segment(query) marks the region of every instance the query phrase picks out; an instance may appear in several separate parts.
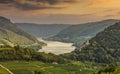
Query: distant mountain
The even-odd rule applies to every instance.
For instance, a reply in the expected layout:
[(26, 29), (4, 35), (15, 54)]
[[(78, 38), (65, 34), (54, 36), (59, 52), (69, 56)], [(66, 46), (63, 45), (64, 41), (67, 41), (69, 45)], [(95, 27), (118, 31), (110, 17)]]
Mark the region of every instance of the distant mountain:
[(37, 37), (47, 38), (55, 35), (61, 31), (62, 30), (70, 26), (71, 25), (63, 24), (41, 24), (27, 23), (15, 23), (19, 26), (18, 27), (30, 33), (31, 34), (32, 34)]
[(17, 27), (17, 25), (13, 24), (10, 20), (4, 17), (0, 16), (0, 45), (5, 45), (3, 44), (8, 45), (12, 45), (10, 46), (19, 45), (28, 45), (38, 43), (39, 45), (40, 42), (33, 36), (29, 34)]
[(81, 45), (87, 40), (95, 36), (98, 32), (102, 31), (107, 27), (114, 24), (120, 20), (108, 19), (110, 20), (105, 20), (98, 22), (87, 23), (83, 24), (73, 25), (63, 30), (56, 35), (48, 39), (53, 40), (54, 40), (66, 42), (72, 42), (76, 45), (75, 46), (79, 47)]
[(81, 49), (77, 49), (77, 50), (73, 52), (66, 56), (69, 56), (70, 60), (71, 59), (82, 61), (88, 61), (101, 63), (105, 63), (109, 64), (111, 63), (115, 63), (119, 65), (120, 65), (119, 61), (120, 63), (120, 23), (116, 23), (115, 25), (111, 25), (111, 26), (107, 28), (103, 31), (99, 33), (93, 38), (90, 40), (89, 39), (89, 44), (88, 44), (82, 48)]

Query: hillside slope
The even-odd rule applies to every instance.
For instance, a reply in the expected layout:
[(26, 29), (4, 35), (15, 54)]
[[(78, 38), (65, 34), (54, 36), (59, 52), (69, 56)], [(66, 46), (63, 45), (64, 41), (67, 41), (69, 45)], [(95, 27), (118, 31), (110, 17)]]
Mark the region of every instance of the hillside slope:
[(0, 66), (0, 74), (14, 74), (6, 68), (1, 65)]
[(107, 27), (116, 23), (117, 22), (119, 21), (117, 20), (110, 19), (108, 20), (101, 21), (99, 22), (95, 22), (83, 24), (75, 25), (69, 27), (63, 30), (55, 36), (54, 35), (51, 39), (50, 37), (51, 40), (56, 40), (66, 42), (72, 42), (76, 44), (74, 45), (79, 47), (81, 44), (84, 44), (82, 43), (89, 39), (95, 36), (98, 32), (102, 31)]
[(37, 37), (47, 38), (55, 35), (64, 29), (70, 26), (71, 25), (63, 24), (41, 24), (27, 23), (15, 23), (19, 26), (18, 27), (26, 31), (31, 34), (32, 34)]
[(5, 44), (7, 42), (8, 44), (8, 42), (12, 44), (13, 45), (27, 45), (36, 43), (40, 43), (35, 37), (29, 34), (17, 27), (17, 25), (13, 24), (10, 20), (4, 17), (0, 16), (0, 41), (1, 39), (0, 43), (3, 44)]
[(116, 24), (111, 26), (107, 28), (103, 31), (99, 33), (93, 38), (89, 41), (89, 45), (88, 45), (83, 48), (80, 49), (82, 50), (77, 50), (69, 54), (65, 55), (67, 58), (69, 55), (70, 60), (71, 59), (82, 61), (88, 61), (102, 63), (108, 63), (106, 64), (114, 63), (118, 63), (116, 64), (120, 65), (120, 53), (119, 55), (120, 51), (120, 23), (116, 23)]

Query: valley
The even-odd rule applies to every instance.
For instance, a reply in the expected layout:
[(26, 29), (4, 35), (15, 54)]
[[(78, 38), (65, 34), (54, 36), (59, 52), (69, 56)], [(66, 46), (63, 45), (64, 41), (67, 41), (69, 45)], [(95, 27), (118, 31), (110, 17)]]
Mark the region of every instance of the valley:
[(16, 23), (17, 26), (27, 32), (37, 37), (37, 38), (41, 37), (44, 38), (48, 38), (53, 36), (57, 34), (64, 29), (72, 25), (62, 24), (42, 24), (28, 23)]
[[(120, 57), (119, 52), (119, 40), (120, 34), (119, 36), (120, 30), (119, 32), (120, 23), (117, 23), (118, 20), (106, 20), (99, 22), (94, 22), (85, 24), (73, 25), (66, 26), (66, 25), (58, 25), (57, 27), (48, 25), (43, 25), (39, 26), (38, 24), (34, 26), (32, 23), (32, 25), (28, 24), (27, 25), (23, 24), (22, 27), (18, 26), (14, 24), (9, 20), (1, 16), (0, 21), (1, 19), (0, 25), (1, 29), (0, 32), (1, 36), (0, 41), (1, 45), (0, 50), (0, 64), (10, 71), (14, 74), (61, 74), (62, 71), (62, 74), (118, 74), (120, 71), (119, 64), (120, 66), (119, 57)], [(80, 49), (80, 46), (86, 44), (85, 41), (89, 39), (89, 44)], [(4, 74), (10, 73), (8, 72), (2, 68), (0, 68), (3, 73)], [(56, 31), (59, 27), (61, 26), (61, 27), (57, 32), (53, 32)], [(40, 33), (44, 33), (45, 34), (40, 34)], [(41, 30), (39, 29), (44, 28)], [(48, 29), (50, 30), (45, 30)]]
[(48, 38), (48, 40), (61, 41), (63, 42), (74, 43), (74, 44), (76, 47), (80, 47), (86, 40), (89, 40), (95, 36), (96, 36), (96, 34), (102, 31), (106, 28), (110, 26), (110, 25), (114, 25), (115, 23), (119, 22), (119, 20), (113, 19), (109, 19), (100, 21), (94, 22), (92, 22), (81, 24), (69, 26), (69, 27), (64, 29), (64, 30), (61, 31), (57, 34), (53, 36)]
[(0, 0), (0, 74), (120, 74), (120, 0)]

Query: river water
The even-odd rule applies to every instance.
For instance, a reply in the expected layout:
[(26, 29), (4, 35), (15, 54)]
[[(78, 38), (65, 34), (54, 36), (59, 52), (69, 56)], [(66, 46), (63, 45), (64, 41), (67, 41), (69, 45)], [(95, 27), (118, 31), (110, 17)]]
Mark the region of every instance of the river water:
[(57, 55), (61, 54), (68, 53), (74, 50), (75, 48), (73, 45), (72, 47), (73, 43), (67, 43), (55, 41), (49, 41), (43, 40), (39, 38), (40, 41), (47, 43), (47, 46), (45, 46), (41, 49), (38, 51), (40, 52), (53, 53)]

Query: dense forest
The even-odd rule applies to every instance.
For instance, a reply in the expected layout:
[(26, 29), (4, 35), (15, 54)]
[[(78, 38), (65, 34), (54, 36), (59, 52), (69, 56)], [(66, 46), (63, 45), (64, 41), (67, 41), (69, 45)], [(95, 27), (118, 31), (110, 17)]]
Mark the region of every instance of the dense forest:
[(51, 53), (47, 53), (49, 54), (42, 52), (37, 52), (35, 49), (27, 48), (20, 47), (19, 45), (16, 46), (12, 48), (13, 47), (1, 47), (0, 50), (0, 61), (10, 61), (14, 60), (23, 61), (21, 60), (26, 61), (40, 61), (48, 63), (56, 62), (60, 63), (64, 63), (66, 61), (64, 59), (59, 56), (55, 55)]
[(106, 68), (99, 71), (97, 71), (99, 72), (94, 74), (119, 74), (120, 72), (120, 67), (112, 66), (110, 66)]
[(64, 57), (75, 60), (82, 61), (87, 61), (100, 63), (104, 63), (108, 64), (115, 63), (118, 65), (120, 65), (119, 63), (120, 61), (120, 53), (119, 55), (120, 51), (120, 23), (116, 23), (116, 24), (111, 26), (107, 28), (103, 31), (99, 33), (93, 38), (90, 40), (89, 41), (89, 45), (87, 45), (84, 47), (80, 49), (81, 48), (79, 48), (71, 53), (63, 55)]

